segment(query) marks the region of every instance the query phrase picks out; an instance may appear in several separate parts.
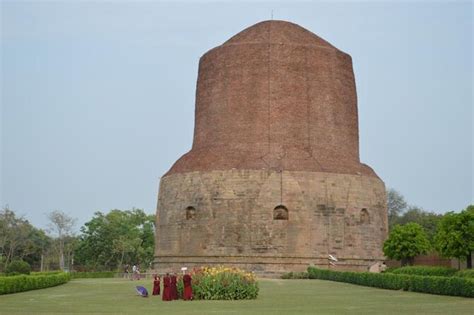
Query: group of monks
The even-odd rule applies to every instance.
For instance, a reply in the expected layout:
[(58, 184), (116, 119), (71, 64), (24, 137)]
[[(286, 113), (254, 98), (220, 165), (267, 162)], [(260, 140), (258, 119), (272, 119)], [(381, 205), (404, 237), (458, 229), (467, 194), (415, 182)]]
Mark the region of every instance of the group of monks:
[[(163, 278), (163, 289), (162, 300), (165, 301), (178, 300), (177, 282), (177, 278), (176, 274), (171, 274), (167, 273)], [(192, 280), (191, 276), (189, 274), (185, 274), (182, 279), (183, 283), (183, 297), (182, 295), (183, 300), (192, 300), (192, 288), (191, 284)], [(160, 277), (157, 275), (155, 275), (153, 285), (153, 290), (152, 295), (160, 295)]]

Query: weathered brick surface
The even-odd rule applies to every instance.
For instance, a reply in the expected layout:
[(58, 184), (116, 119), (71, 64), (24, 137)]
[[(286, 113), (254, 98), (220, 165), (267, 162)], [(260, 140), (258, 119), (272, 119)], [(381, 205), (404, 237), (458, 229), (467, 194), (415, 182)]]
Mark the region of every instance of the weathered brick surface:
[(335, 172), (339, 173), (377, 175), (359, 160), (357, 101), (351, 57), (310, 32), (294, 24), (281, 21), (268, 21), (257, 24), (238, 34), (222, 45), (211, 50), (202, 56), (200, 61), (196, 97), (195, 131), (192, 150), (177, 161), (167, 174), (220, 169), (263, 169)]
[[(341, 267), (364, 267), (373, 261), (382, 259), (381, 246), (387, 232), (387, 219), (385, 207), (385, 191), (383, 183), (377, 178), (368, 176), (311, 172), (297, 172), (261, 170), (238, 170), (191, 172), (166, 176), (161, 180), (158, 207), (156, 258), (157, 268), (165, 268), (171, 265), (187, 263), (193, 265), (227, 263), (252, 265), (253, 270), (276, 271), (304, 268), (311, 264), (327, 264), (328, 253), (341, 259)], [(273, 220), (273, 208), (283, 204), (288, 210), (288, 220)], [(186, 218), (186, 210), (189, 206), (195, 208), (195, 215), (192, 219)]]
[[(196, 97), (195, 129), (192, 149), (177, 161), (161, 180), (157, 214), (156, 268), (163, 270), (172, 267), (220, 263), (234, 264), (266, 272), (305, 269), (309, 263), (327, 265), (327, 255), (331, 253), (343, 259), (338, 268), (363, 269), (373, 261), (382, 258), (381, 246), (387, 232), (387, 219), (384, 184), (370, 167), (359, 162), (357, 102), (351, 58), (314, 34), (294, 24), (281, 21), (266, 21), (248, 28), (202, 56), (200, 61)], [(273, 220), (273, 209), (282, 203), (288, 210), (289, 220)]]

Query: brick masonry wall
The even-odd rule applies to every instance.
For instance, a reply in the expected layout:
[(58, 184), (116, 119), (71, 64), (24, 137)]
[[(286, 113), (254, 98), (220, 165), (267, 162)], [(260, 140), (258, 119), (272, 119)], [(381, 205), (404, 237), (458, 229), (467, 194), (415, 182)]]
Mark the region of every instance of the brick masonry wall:
[[(162, 271), (179, 268), (185, 264), (189, 267), (210, 264), (231, 264), (262, 272), (275, 272), (303, 270), (310, 264), (328, 266), (328, 253), (340, 258), (337, 269), (366, 269), (372, 262), (383, 259), (381, 248), (387, 234), (387, 217), (385, 203), (385, 187), (381, 180), (370, 176), (308, 172), (297, 172), (261, 170), (229, 170), (225, 171), (195, 172), (170, 175), (161, 179), (158, 204), (155, 268)], [(274, 208), (283, 204), (288, 210), (288, 220), (273, 220)], [(194, 207), (193, 217), (187, 217), (187, 207)]]
[[(158, 200), (155, 266), (158, 270), (208, 264), (230, 264), (265, 273), (304, 270), (310, 264), (328, 266), (328, 253), (342, 259), (335, 268), (364, 270), (374, 261), (383, 259), (381, 249), (387, 233), (387, 216), (384, 184), (370, 167), (360, 162), (356, 89), (351, 57), (309, 31), (295, 24), (282, 21), (265, 21), (245, 29), (221, 45), (207, 52), (200, 58), (196, 97), (195, 130), (192, 150), (181, 157), (162, 178)], [(288, 220), (274, 220), (274, 208), (281, 205), (288, 210)]]
[(200, 58), (197, 86), (194, 139), (192, 150), (179, 159), (167, 174), (194, 171), (205, 171), (219, 169), (258, 169), (267, 168), (276, 170), (330, 172), (377, 176), (370, 167), (360, 163), (359, 156), (357, 100), (355, 83), (351, 57), (312, 33), (295, 24), (282, 21), (266, 21), (255, 25), (241, 32), (222, 45), (212, 49)]

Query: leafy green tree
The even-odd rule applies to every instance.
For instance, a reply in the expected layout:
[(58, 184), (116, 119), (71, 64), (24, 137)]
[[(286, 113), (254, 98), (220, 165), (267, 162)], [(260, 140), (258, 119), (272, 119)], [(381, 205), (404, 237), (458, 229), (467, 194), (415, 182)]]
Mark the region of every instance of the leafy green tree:
[(4, 269), (6, 268), (11, 261), (15, 259), (21, 259), (28, 254), (28, 250), (31, 246), (31, 241), (30, 236), (36, 230), (28, 221), (21, 217), (17, 217), (14, 211), (10, 210), (8, 207), (4, 207), (0, 212), (0, 254), (3, 258)]
[(418, 223), (408, 223), (404, 225), (395, 225), (389, 235), (388, 239), (384, 242), (383, 251), (386, 256), (392, 259), (401, 260), (402, 266), (408, 265), (412, 265), (414, 257), (418, 255), (427, 253), (430, 248), (430, 244), (423, 228)]
[(466, 209), (459, 213), (450, 212), (446, 213), (439, 223), (437, 232), (435, 236), (435, 247), (440, 254), (446, 257), (454, 257), (463, 260), (467, 260), (467, 268), (472, 269), (472, 253), (474, 250), (474, 205), (470, 205)]
[(133, 209), (131, 210), (112, 210), (108, 213), (96, 212), (93, 218), (81, 228), (81, 234), (78, 246), (75, 255), (76, 262), (94, 270), (112, 270), (121, 268), (123, 264), (134, 264), (139, 263), (146, 266), (153, 261), (154, 240), (154, 227), (155, 215), (146, 215), (142, 209)]
[(391, 188), (387, 190), (387, 201), (388, 219), (389, 229), (395, 225), (400, 215), (404, 212), (407, 207), (407, 203), (404, 198), (399, 192)]
[(414, 206), (409, 206), (407, 210), (397, 219), (397, 224), (403, 225), (412, 222), (417, 223), (422, 226), (425, 230), (430, 241), (431, 244), (434, 240), (434, 236), (436, 233), (438, 221), (439, 222), (443, 216), (443, 215), (430, 212), (424, 210), (418, 207)]
[(40, 271), (43, 271), (45, 267), (45, 256), (50, 250), (54, 240), (50, 237), (41, 229), (33, 228), (30, 233), (25, 247), (23, 253), (19, 256), (32, 266), (39, 266)]

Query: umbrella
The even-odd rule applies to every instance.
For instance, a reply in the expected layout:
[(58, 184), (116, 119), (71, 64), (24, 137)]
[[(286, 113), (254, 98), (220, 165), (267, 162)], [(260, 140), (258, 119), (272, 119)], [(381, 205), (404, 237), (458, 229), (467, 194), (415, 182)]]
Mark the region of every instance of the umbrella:
[(137, 294), (143, 297), (148, 297), (148, 291), (142, 286), (136, 286), (136, 288)]

